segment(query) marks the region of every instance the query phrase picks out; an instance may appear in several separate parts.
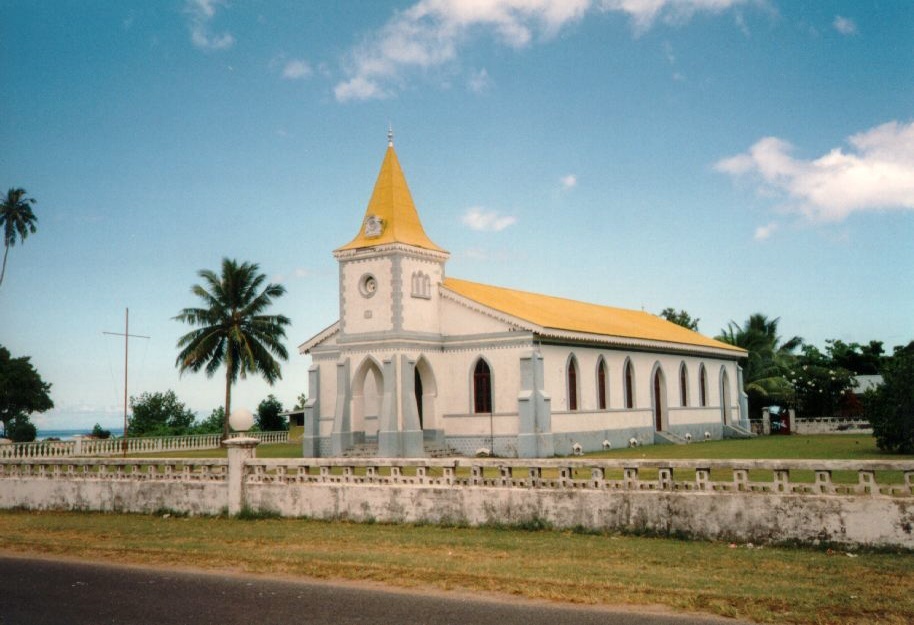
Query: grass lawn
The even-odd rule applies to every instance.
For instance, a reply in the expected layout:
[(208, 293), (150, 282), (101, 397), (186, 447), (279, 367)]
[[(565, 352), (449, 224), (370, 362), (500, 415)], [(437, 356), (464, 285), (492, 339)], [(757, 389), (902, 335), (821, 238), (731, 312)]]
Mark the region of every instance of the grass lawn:
[(402, 587), (429, 587), (470, 592), (496, 592), (526, 597), (589, 604), (624, 605), (662, 604), (681, 611), (697, 611), (770, 623), (861, 624), (882, 623), (902, 625), (914, 622), (914, 554), (832, 552), (803, 548), (761, 548), (723, 543), (566, 532), (347, 523), (288, 519), (245, 520), (213, 517), (182, 518), (158, 516), (84, 513), (0, 511), (0, 551), (67, 556), (98, 561), (174, 566), (335, 579), (369, 580)]
[(610, 458), (689, 459), (814, 459), (857, 460), (889, 460), (914, 459), (914, 455), (887, 454), (877, 449), (874, 436), (869, 435), (824, 434), (820, 435), (761, 436), (750, 439), (730, 439), (718, 441), (699, 442), (686, 445), (657, 445), (622, 449), (589, 454), (589, 457)]

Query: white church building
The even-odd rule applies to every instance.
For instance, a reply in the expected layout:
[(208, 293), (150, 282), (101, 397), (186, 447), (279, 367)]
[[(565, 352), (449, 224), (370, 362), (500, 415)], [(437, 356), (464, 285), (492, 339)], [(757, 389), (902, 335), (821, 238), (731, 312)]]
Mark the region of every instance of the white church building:
[(470, 456), (483, 449), (505, 457), (545, 457), (639, 444), (719, 438), (748, 431), (748, 416), (739, 361), (747, 352), (644, 312), (609, 307), (461, 280), (446, 275), (449, 253), (434, 243), (424, 231), (391, 140), (360, 228), (354, 239), (332, 252), (339, 263), (339, 320), (300, 345), (299, 351), (312, 357), (304, 421), (303, 456), (338, 456), (359, 445), (384, 457), (421, 457), (432, 447), (445, 447)]

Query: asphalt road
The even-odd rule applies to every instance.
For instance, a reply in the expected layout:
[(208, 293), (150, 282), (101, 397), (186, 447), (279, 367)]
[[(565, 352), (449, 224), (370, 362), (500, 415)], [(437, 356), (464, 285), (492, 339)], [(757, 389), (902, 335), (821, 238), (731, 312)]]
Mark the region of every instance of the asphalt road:
[(579, 625), (738, 625), (737, 621), (712, 617), (681, 616), (663, 612), (638, 613), (630, 611), (570, 607), (542, 602), (473, 596), (453, 593), (392, 591), (351, 583), (336, 584), (221, 573), (198, 572), (0, 556), (0, 625), (275, 625), (284, 624), (382, 625), (557, 625), (565, 623)]

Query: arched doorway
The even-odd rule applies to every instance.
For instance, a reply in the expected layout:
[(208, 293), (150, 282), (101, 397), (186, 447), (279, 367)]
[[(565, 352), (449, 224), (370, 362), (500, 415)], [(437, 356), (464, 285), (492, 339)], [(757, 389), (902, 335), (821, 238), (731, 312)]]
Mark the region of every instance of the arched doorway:
[(379, 425), (379, 415), (383, 390), (383, 376), (381, 368), (375, 360), (369, 357), (360, 366), (353, 378), (351, 407), (352, 421), (352, 429), (354, 433), (363, 432), (366, 439), (377, 440)]
[(435, 438), (438, 425), (436, 410), (437, 387), (435, 377), (430, 363), (425, 357), (421, 357), (417, 360), (414, 370), (414, 395), (420, 428), (423, 432), (425, 438), (430, 440)]
[(720, 388), (721, 410), (722, 423), (726, 425), (731, 424), (732, 415), (731, 414), (731, 398), (729, 378), (726, 369), (722, 368), (720, 378)]
[(667, 415), (666, 386), (665, 381), (665, 377), (661, 368), (657, 366), (654, 371), (652, 382), (652, 406), (656, 431), (663, 431), (668, 420)]

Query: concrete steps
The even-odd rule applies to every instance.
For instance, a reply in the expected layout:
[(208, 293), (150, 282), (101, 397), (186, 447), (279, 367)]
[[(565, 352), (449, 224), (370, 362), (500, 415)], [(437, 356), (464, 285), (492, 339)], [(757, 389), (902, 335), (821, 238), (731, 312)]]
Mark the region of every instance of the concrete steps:
[(664, 431), (654, 431), (654, 444), (667, 444), (684, 445), (687, 441), (683, 438), (670, 432)]
[(737, 425), (725, 424), (723, 426), (723, 438), (728, 439), (741, 439), (752, 438), (756, 436), (754, 433)]

